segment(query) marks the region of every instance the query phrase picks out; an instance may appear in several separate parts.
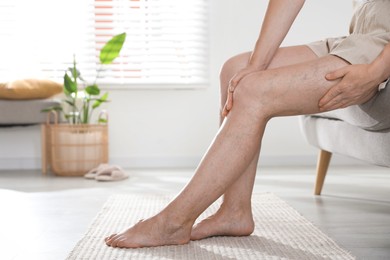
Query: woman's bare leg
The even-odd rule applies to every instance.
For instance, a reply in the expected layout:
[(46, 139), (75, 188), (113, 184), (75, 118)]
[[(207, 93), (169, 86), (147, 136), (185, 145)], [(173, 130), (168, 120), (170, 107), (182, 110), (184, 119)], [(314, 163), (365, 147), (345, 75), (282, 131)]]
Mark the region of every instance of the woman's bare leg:
[(144, 221), (119, 234), (111, 236), (105, 240), (107, 245), (115, 247), (132, 247), (155, 246), (174, 244), (183, 244), (189, 242), (192, 226), (199, 215), (226, 191), (243, 174), (257, 154), (267, 121), (272, 117), (315, 113), (319, 112), (318, 101), (327, 91), (333, 83), (327, 82), (323, 76), (328, 72), (346, 65), (345, 61), (333, 56), (329, 56), (308, 62), (252, 74), (244, 78), (237, 87), (234, 94), (234, 106), (225, 120), (191, 180), (175, 199), (170, 202), (160, 213)]
[[(254, 224), (251, 207), (251, 199), (256, 173), (260, 149), (258, 149), (257, 153), (252, 161), (237, 181), (232, 184), (227, 190), (224, 195), (222, 204), (218, 211), (213, 215), (205, 219), (201, 222), (193, 227), (191, 234), (191, 240), (197, 240), (212, 236), (224, 235), (233, 236), (243, 236), (250, 235), (254, 229)], [(304, 46), (296, 46), (280, 48), (270, 65), (269, 69), (292, 65), (313, 60), (318, 58), (308, 47)], [(245, 68), (251, 53), (244, 53), (229, 59), (222, 68), (220, 78), (221, 100), (221, 112), (226, 102), (229, 81), (240, 69)], [(222, 125), (223, 119), (221, 115), (220, 121)]]

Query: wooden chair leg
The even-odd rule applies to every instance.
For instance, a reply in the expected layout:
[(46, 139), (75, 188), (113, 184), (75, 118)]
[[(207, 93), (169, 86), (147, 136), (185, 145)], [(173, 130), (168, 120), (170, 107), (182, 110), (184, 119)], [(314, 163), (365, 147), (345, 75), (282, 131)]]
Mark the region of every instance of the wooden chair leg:
[(317, 163), (317, 174), (315, 186), (315, 195), (320, 195), (321, 193), (324, 182), (327, 172), (329, 164), (331, 159), (332, 153), (329, 152), (324, 150), (321, 150), (319, 154), (318, 160)]

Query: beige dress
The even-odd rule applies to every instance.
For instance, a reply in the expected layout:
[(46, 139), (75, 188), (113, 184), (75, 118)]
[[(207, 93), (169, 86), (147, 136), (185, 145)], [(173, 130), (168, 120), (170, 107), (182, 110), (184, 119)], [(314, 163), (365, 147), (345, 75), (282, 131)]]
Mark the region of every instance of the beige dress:
[(350, 25), (350, 35), (343, 37), (331, 38), (307, 44), (319, 57), (328, 55), (329, 54), (337, 56), (345, 60), (351, 64), (366, 64), (372, 62), (379, 54), (390, 40), (390, 0), (354, 0), (354, 13)]
[[(331, 38), (307, 44), (319, 57), (331, 54), (339, 57), (347, 61), (352, 64), (366, 64), (371, 62), (378, 56), (385, 46), (390, 40), (390, 0), (362, 0), (358, 1), (354, 1), (354, 7), (355, 9), (350, 26), (350, 35), (338, 38)], [(390, 117), (388, 111), (390, 111), (390, 82), (384, 82), (379, 87), (378, 93), (369, 101), (361, 105), (355, 105), (345, 108), (318, 114), (316, 116), (338, 119), (367, 130), (374, 131), (380, 131), (388, 128), (390, 124)]]

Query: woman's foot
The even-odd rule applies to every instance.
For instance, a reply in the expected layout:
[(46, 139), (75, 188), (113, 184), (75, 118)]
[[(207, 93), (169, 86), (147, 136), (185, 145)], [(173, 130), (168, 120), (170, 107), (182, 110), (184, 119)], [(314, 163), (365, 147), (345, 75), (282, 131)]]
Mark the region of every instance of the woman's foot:
[(191, 240), (198, 240), (214, 236), (247, 236), (253, 233), (254, 229), (254, 223), (252, 215), (251, 210), (236, 211), (230, 210), (224, 210), (221, 208), (213, 215), (207, 218), (194, 226), (191, 232)]
[(157, 215), (149, 219), (140, 221), (132, 227), (121, 233), (112, 235), (106, 238), (105, 239), (106, 244), (111, 247), (128, 248), (153, 247), (167, 245), (179, 245), (188, 243), (190, 240), (191, 224), (185, 226), (172, 223)]

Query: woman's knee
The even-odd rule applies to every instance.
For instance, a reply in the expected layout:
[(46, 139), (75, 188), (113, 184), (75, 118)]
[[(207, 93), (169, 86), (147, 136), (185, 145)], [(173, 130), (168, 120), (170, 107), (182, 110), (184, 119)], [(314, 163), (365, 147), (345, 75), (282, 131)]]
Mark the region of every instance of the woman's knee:
[(259, 72), (247, 76), (242, 79), (241, 80), (235, 89), (233, 98), (234, 102), (234, 106), (237, 106), (249, 111), (253, 112), (264, 117), (269, 117), (272, 113), (273, 100), (277, 97), (274, 96), (277, 95), (267, 82), (267, 76), (266, 78), (264, 72)]
[(249, 57), (249, 53), (244, 53), (232, 57), (227, 60), (223, 65), (221, 69), (220, 74), (221, 88), (227, 88), (229, 82), (232, 77), (239, 71), (245, 67), (248, 61)]

